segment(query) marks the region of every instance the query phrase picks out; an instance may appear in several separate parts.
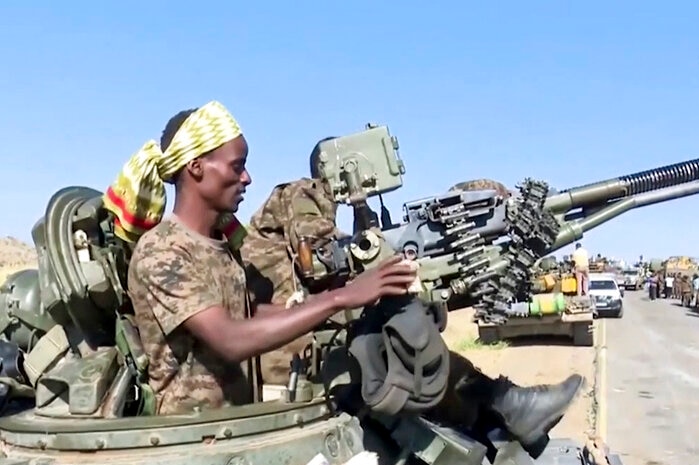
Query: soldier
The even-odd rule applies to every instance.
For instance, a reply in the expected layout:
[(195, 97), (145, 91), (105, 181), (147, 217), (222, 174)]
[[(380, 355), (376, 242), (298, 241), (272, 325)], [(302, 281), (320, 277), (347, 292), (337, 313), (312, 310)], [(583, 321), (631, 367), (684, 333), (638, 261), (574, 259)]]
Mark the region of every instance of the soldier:
[[(318, 160), (320, 143), (334, 138), (329, 137), (317, 142), (310, 156), (311, 178), (304, 178), (275, 186), (266, 201), (253, 215), (247, 230), (248, 234), (241, 248), (241, 254), (246, 267), (249, 287), (256, 303), (269, 303), (291, 306), (295, 292), (302, 291), (302, 284), (298, 279), (292, 259), (298, 251), (299, 238), (306, 237), (321, 239), (333, 239), (345, 235), (336, 228), (336, 215), (337, 205), (333, 202), (330, 187), (318, 173)], [(285, 384), (289, 377), (290, 362), (293, 355), (302, 351), (312, 340), (311, 335), (307, 334), (285, 346), (261, 356), (262, 377), (266, 384)]]
[(680, 280), (679, 291), (679, 297), (682, 306), (690, 307), (692, 300), (692, 285), (687, 275), (683, 275), (679, 279), (679, 272), (675, 280)]
[(301, 286), (294, 271), (292, 258), (298, 251), (299, 239), (305, 236), (320, 240), (338, 238), (345, 235), (336, 228), (336, 217), (337, 205), (333, 202), (330, 187), (317, 173), (317, 159), (321, 142), (334, 139), (330, 137), (318, 142), (311, 153), (311, 177), (278, 184), (264, 203), (252, 216), (241, 251), (248, 273), (251, 287), (257, 301), (265, 303), (285, 304), (295, 291), (299, 290)]
[[(181, 112), (168, 121), (159, 146), (151, 140), (129, 160), (104, 197), (104, 205), (115, 217), (115, 233), (124, 241), (135, 244), (128, 271), (128, 287), (137, 325), (149, 363), (148, 372), (149, 383), (155, 395), (155, 414), (174, 414), (229, 405), (240, 405), (255, 401), (256, 393), (249, 360), (304, 335), (339, 311), (365, 306), (386, 295), (404, 295), (415, 276), (413, 268), (394, 257), (345, 286), (314, 297), (291, 312), (278, 305), (259, 304), (253, 312), (248, 306), (247, 284), (239, 249), (245, 231), (233, 216), (251, 179), (245, 167), (248, 150), (247, 143), (235, 119), (220, 103), (213, 101), (200, 108)], [(173, 216), (163, 219), (165, 200), (164, 181), (175, 183), (175, 202)]]

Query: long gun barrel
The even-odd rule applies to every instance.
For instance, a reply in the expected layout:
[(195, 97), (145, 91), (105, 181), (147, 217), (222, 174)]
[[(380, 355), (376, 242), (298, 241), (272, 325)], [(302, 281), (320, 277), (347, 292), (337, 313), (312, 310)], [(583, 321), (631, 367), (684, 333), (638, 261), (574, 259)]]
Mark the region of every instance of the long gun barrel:
[(613, 202), (604, 208), (586, 216), (582, 219), (565, 217), (567, 222), (561, 227), (554, 244), (550, 249), (551, 253), (581, 238), (584, 232), (588, 231), (632, 209), (692, 195), (699, 193), (699, 181), (694, 181), (689, 183), (670, 187), (655, 191), (646, 192), (629, 198), (623, 198)]
[(574, 208), (583, 207), (660, 189), (699, 180), (699, 159), (687, 161), (639, 172), (564, 190), (547, 198), (545, 207), (556, 213), (564, 212)]
[(549, 251), (552, 252), (582, 237), (584, 233), (632, 209), (692, 195), (699, 193), (699, 158), (657, 168), (568, 189), (548, 196), (544, 204), (545, 208), (558, 217), (561, 227), (556, 239)]

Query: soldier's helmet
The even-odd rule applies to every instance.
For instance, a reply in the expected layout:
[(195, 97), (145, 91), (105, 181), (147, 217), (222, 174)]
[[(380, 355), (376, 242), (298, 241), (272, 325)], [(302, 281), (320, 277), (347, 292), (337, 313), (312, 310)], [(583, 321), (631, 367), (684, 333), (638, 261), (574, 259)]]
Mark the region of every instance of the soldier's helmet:
[(321, 143), (338, 138), (334, 136), (332, 137), (327, 137), (318, 141), (312, 151), (310, 157), (310, 173), (312, 178), (316, 179), (320, 178), (319, 164), (320, 146)]
[(457, 190), (473, 191), (474, 190), (495, 190), (498, 194), (504, 198), (510, 197), (511, 193), (502, 183), (489, 179), (477, 179), (474, 180), (458, 183), (453, 186), (449, 189), (450, 191)]

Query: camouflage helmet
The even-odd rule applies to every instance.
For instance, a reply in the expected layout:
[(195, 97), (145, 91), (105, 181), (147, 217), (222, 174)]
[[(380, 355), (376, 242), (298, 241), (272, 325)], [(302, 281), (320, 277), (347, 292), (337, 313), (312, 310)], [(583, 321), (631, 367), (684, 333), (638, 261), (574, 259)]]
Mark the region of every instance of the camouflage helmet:
[(502, 183), (488, 179), (477, 179), (474, 180), (458, 183), (453, 186), (449, 189), (450, 191), (459, 190), (471, 191), (478, 190), (495, 190), (498, 194), (504, 198), (508, 198), (512, 193)]
[(332, 140), (338, 138), (335, 136), (327, 137), (318, 141), (312, 151), (310, 157), (310, 170), (311, 178), (317, 179), (320, 178), (319, 166), (320, 144), (324, 142)]

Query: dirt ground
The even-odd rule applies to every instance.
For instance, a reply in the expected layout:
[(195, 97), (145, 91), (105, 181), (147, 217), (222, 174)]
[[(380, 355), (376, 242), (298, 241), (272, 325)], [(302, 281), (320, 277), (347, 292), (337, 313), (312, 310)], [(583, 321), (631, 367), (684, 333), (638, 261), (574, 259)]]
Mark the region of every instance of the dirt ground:
[[(450, 348), (469, 358), (486, 373), (492, 376), (504, 375), (520, 385), (528, 385), (554, 383), (564, 380), (571, 373), (579, 373), (586, 377), (588, 383), (586, 389), (552, 433), (556, 436), (573, 438), (582, 441), (587, 438), (587, 434), (593, 423), (592, 413), (594, 376), (594, 347), (572, 347), (568, 342), (562, 343), (547, 341), (533, 345), (511, 345), (502, 343), (491, 346), (483, 346), (477, 342), (477, 326), (471, 321), (472, 312), (469, 308), (450, 312), (448, 326), (443, 335)], [(0, 238), (0, 286), (9, 274), (30, 267), (36, 267), (36, 253), (32, 247), (14, 238)]]
[(593, 347), (573, 347), (568, 340), (549, 340), (527, 345), (500, 343), (490, 346), (481, 345), (478, 341), (477, 326), (471, 321), (473, 312), (470, 308), (450, 312), (448, 324), (443, 336), (448, 346), (468, 358), (484, 372), (491, 376), (506, 376), (519, 385), (531, 385), (556, 383), (562, 381), (571, 374), (578, 373), (586, 378), (587, 384), (566, 415), (551, 433), (552, 437), (567, 437), (582, 441), (586, 440), (594, 425), (593, 409), (594, 399), (594, 369), (595, 351)]

